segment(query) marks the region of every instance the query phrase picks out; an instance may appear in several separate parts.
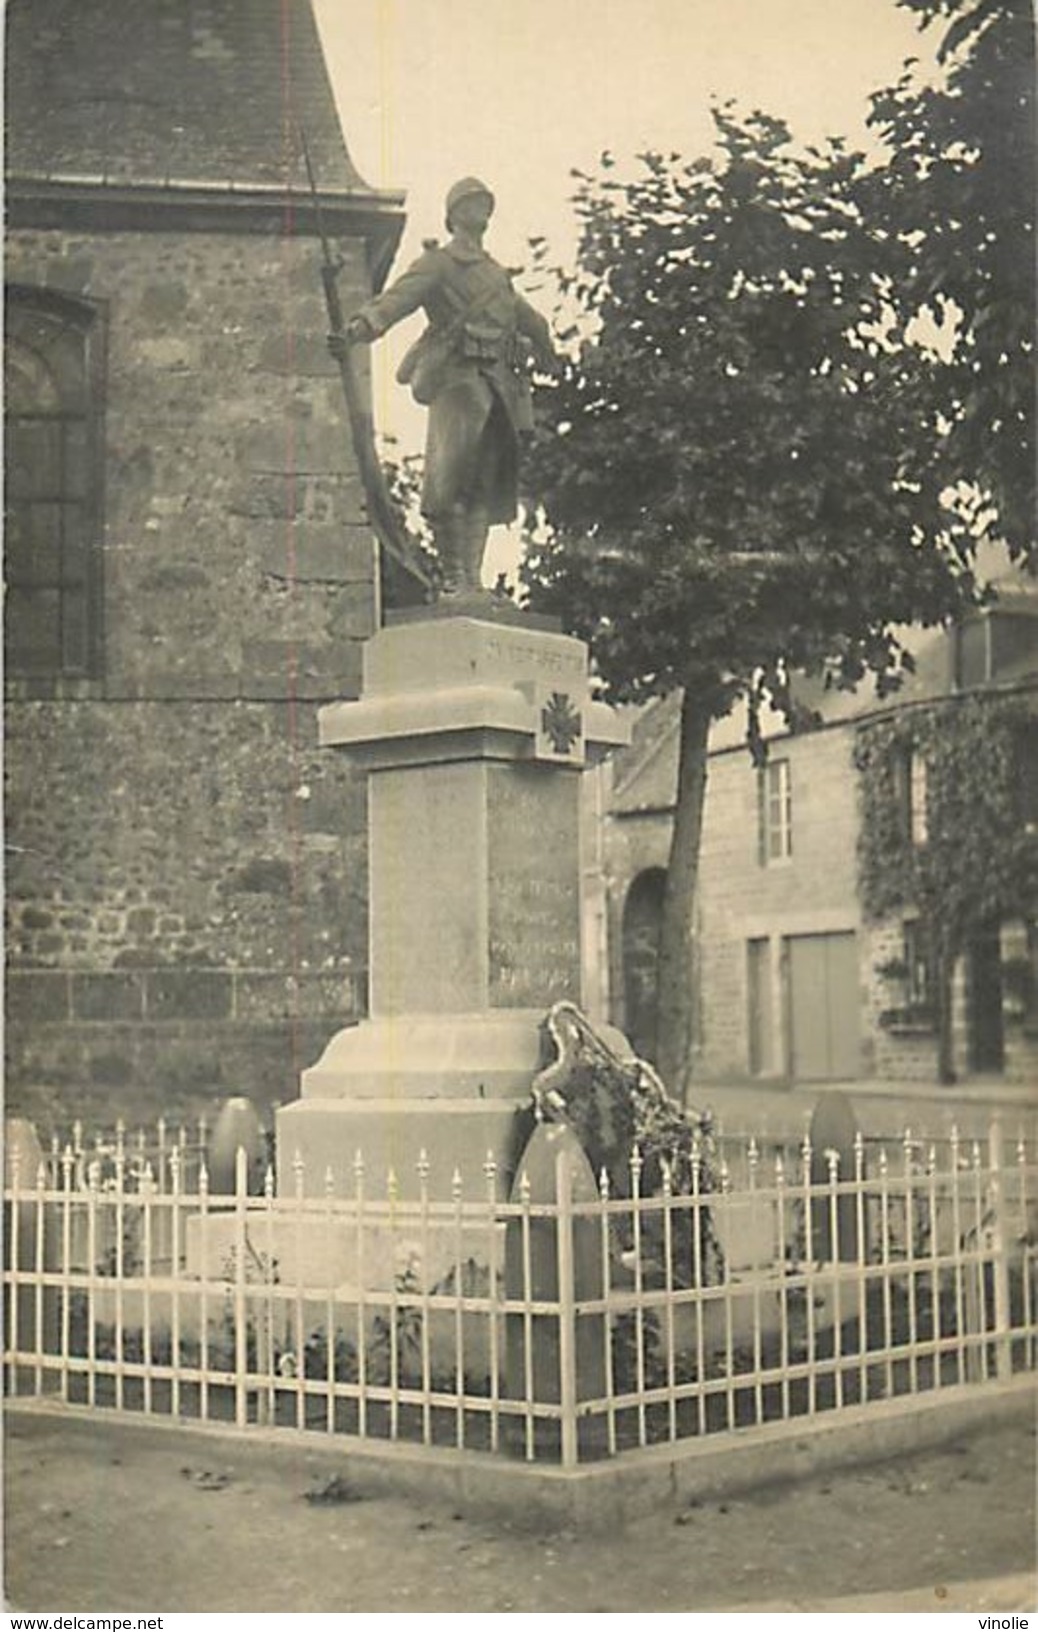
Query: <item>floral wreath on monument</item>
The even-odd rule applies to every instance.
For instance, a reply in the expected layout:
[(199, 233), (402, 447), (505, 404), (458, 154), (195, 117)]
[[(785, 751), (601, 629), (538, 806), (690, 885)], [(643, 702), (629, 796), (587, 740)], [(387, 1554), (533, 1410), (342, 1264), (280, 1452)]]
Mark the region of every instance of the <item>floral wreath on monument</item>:
[[(554, 1003), (540, 1025), (544, 1050), (553, 1049), (556, 1056), (535, 1075), (532, 1085), (533, 1110), (538, 1122), (565, 1122), (574, 1130), (599, 1178), (603, 1199), (667, 1195), (692, 1197), (721, 1192), (724, 1181), (711, 1112), (683, 1108), (669, 1093), (653, 1066), (633, 1053), (622, 1034), (614, 1028), (595, 1025), (571, 1000)], [(716, 1284), (724, 1275), (724, 1257), (709, 1206), (680, 1209), (678, 1216), (694, 1213), (699, 1220), (701, 1273), (704, 1284)], [(627, 1259), (634, 1213), (616, 1215), (618, 1254)]]

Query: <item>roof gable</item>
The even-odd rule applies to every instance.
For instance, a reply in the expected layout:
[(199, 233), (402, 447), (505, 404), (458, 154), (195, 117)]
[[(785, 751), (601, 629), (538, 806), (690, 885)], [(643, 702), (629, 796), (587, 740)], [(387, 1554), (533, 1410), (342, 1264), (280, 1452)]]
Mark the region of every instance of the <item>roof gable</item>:
[(112, 184), (187, 183), (239, 188), (307, 186), (296, 131), (304, 127), (322, 191), (372, 194), (350, 160), (341, 132), (310, 0), (11, 0), (6, 11), (5, 93), (6, 169), (9, 175), (36, 178), (87, 178)]

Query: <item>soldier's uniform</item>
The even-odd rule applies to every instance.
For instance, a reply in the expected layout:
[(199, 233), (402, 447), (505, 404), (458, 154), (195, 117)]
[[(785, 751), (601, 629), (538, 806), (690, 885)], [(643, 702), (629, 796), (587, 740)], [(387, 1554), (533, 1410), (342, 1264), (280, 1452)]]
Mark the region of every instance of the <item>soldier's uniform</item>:
[[(429, 326), (401, 366), (400, 378), (409, 381), (417, 398), (430, 407), (421, 505), (445, 554), (461, 560), (461, 578), (472, 579), (467, 568), (482, 551), (487, 525), (513, 521), (517, 508), (518, 437), (532, 427), (531, 396), (523, 352), (524, 338), (542, 355), (552, 350), (547, 322), (513, 288), (510, 276), (485, 250), (453, 239), (444, 246), (429, 245), (411, 267), (383, 293), (357, 313), (375, 339), (420, 306), (427, 314)], [(489, 191), (471, 179), (452, 189), (447, 208), (465, 191)]]

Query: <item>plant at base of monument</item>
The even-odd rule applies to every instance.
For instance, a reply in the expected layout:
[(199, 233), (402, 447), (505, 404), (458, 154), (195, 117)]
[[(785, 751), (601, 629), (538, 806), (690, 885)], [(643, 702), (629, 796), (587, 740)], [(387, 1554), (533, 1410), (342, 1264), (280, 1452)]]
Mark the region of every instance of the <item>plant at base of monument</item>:
[[(864, 911), (875, 922), (906, 910), (917, 911), (926, 929), (932, 958), (937, 1026), (937, 1074), (940, 1082), (954, 1081), (952, 985), (954, 966), (976, 934), (1003, 920), (1038, 913), (1038, 836), (1028, 822), (1020, 800), (1026, 762), (1035, 752), (1035, 716), (1024, 699), (1009, 696), (974, 694), (952, 698), (859, 727), (853, 758), (860, 775), (859, 885)], [(926, 838), (919, 843), (906, 819), (902, 797), (903, 765), (911, 754), (926, 763)]]
[(626, 1311), (614, 1317), (611, 1323), (612, 1366), (614, 1394), (621, 1395), (659, 1387), (667, 1381), (666, 1363), (662, 1350), (659, 1314), (650, 1309), (639, 1316), (633, 1311)]
[[(590, 641), (597, 669), (611, 697), (638, 703), (673, 691), (682, 694), (675, 807), (660, 943), (657, 1064), (671, 1092), (686, 1101), (699, 1037), (693, 914), (711, 725), (738, 705), (746, 707), (750, 750), (763, 758), (760, 712), (769, 701), (799, 726), (790, 676), (806, 672), (830, 686), (853, 686), (871, 672), (883, 696), (912, 665), (893, 633), (898, 625), (947, 622), (979, 596), (971, 567), (984, 524), (972, 489), (950, 484), (944, 424), (934, 414), (946, 364), (939, 350), (899, 323), (890, 285), (890, 227), (866, 214), (865, 160), (840, 143), (795, 153), (784, 125), (759, 113), (739, 121), (728, 108), (716, 110), (717, 160), (643, 154), (632, 179), (606, 154), (597, 175), (575, 174), (580, 237), (575, 270), (548, 267), (543, 241), (533, 247), (542, 272), (555, 280), (560, 314), (573, 315), (566, 365), (538, 397), (540, 427), (525, 463), (527, 556), (522, 574), (531, 606), (560, 614), (568, 628)], [(1020, 387), (1021, 354), (1008, 361)]]
[(372, 1323), (372, 1337), (367, 1353), (367, 1382), (387, 1383), (392, 1377), (395, 1365), (398, 1381), (414, 1383), (420, 1379), (423, 1326), (423, 1313), (415, 1300), (421, 1297), (422, 1286), (420, 1253), (411, 1250), (394, 1275), (394, 1301), (386, 1311), (377, 1315)]
[[(335, 1382), (352, 1383), (358, 1381), (359, 1373), (356, 1344), (337, 1328), (333, 1337), (331, 1358), (332, 1374)], [(310, 1334), (304, 1346), (303, 1356), (304, 1376), (308, 1379), (328, 1380), (329, 1376), (329, 1356), (328, 1333), (324, 1327), (320, 1327)]]
[[(658, 1195), (666, 1184), (673, 1196), (709, 1195), (721, 1186), (711, 1113), (684, 1109), (669, 1094), (651, 1064), (628, 1052), (622, 1054), (612, 1038), (594, 1025), (573, 1002), (562, 1001), (552, 1006), (542, 1023), (542, 1039), (557, 1055), (534, 1076), (532, 1092), (537, 1120), (565, 1120), (573, 1128), (594, 1170), (607, 1184), (610, 1197)], [(672, 1218), (669, 1276), (674, 1286), (695, 1285), (697, 1263), (703, 1284), (716, 1284), (723, 1276), (724, 1259), (709, 1206), (694, 1204), (678, 1208)], [(641, 1265), (648, 1285), (664, 1285), (668, 1276), (663, 1218), (656, 1209), (640, 1218)], [(614, 1256), (625, 1268), (634, 1243), (634, 1216), (619, 1213), (609, 1220)], [(693, 1229), (699, 1237), (694, 1248), (691, 1239)]]

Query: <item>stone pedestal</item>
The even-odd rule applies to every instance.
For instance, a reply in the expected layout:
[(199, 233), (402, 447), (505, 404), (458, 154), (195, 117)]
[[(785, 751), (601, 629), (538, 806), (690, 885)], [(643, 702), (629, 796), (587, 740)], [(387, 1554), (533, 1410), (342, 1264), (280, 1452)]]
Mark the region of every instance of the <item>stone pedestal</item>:
[(506, 1197), (517, 1156), (517, 1112), (526, 1105), (539, 1056), (538, 1024), (552, 1003), (580, 997), (580, 772), (593, 757), (626, 739), (626, 728), (609, 708), (590, 699), (584, 643), (513, 615), (505, 621), (493, 613), (418, 617), (382, 629), (365, 646), (362, 697), (320, 710), (320, 742), (349, 754), (369, 772), (370, 1018), (333, 1036), (321, 1059), (302, 1076), (302, 1098), (278, 1113), (279, 1189), (287, 1193), (296, 1152), (302, 1156), (306, 1191), (320, 1194), (330, 1167), (339, 1194), (352, 1194), (356, 1152), (363, 1154), (368, 1194), (384, 1194), (386, 1168), (392, 1166), (402, 1195), (414, 1194), (421, 1152), (429, 1163), (429, 1194), (448, 1197), (456, 1167), (473, 1195), (489, 1153), (497, 1164), (499, 1193)]

